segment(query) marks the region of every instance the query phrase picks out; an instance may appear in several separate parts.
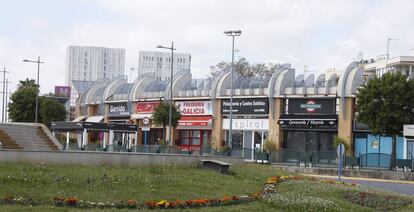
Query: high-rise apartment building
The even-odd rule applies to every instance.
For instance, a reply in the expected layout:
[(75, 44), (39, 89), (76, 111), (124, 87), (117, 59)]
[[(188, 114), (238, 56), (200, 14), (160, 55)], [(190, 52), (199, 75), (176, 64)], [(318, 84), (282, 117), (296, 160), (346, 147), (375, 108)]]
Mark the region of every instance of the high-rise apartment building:
[[(167, 80), (170, 78), (171, 68), (171, 52), (144, 51), (139, 51), (139, 59), (138, 76), (147, 73), (153, 73), (157, 80)], [(173, 69), (173, 73), (181, 72), (182, 71), (190, 72), (191, 64), (191, 55), (186, 53), (174, 53)]]
[(111, 79), (125, 74), (125, 49), (100, 47), (84, 46), (68, 46), (66, 50), (66, 65), (65, 84), (72, 87), (71, 92), (70, 104), (71, 106), (75, 105), (76, 99), (78, 98), (79, 94), (72, 81), (94, 81), (100, 79), (107, 78)]

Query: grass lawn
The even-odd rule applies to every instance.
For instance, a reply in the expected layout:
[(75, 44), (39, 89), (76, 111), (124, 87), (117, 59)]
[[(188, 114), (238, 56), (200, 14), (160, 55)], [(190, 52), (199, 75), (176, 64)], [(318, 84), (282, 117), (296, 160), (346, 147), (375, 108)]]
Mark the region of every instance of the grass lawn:
[[(42, 164), (35, 165), (27, 164), (20, 164), (0, 163), (0, 197), (7, 195), (44, 200), (52, 200), (55, 196), (74, 197), (87, 201), (104, 202), (108, 201), (113, 202), (126, 201), (130, 199), (136, 200), (140, 203), (150, 200), (180, 200), (203, 198), (220, 198), (226, 196), (238, 196), (262, 190), (264, 183), (268, 177), (278, 175), (286, 175), (287, 173), (267, 165), (248, 164), (231, 167), (232, 175), (221, 175), (215, 172), (203, 170), (197, 167), (166, 166), (133, 168), (125, 167), (93, 166), (61, 166)], [(193, 209), (201, 212), (208, 211), (293, 211), (308, 210), (320, 211), (320, 207), (311, 203), (327, 205), (328, 210), (363, 211), (373, 210), (353, 203), (344, 198), (345, 193), (361, 191), (395, 195), (397, 194), (361, 187), (354, 187), (339, 185), (334, 185), (304, 180), (306, 181), (291, 181), (281, 182), (276, 188), (280, 195), (250, 203), (232, 206)], [(33, 207), (13, 205), (0, 205), (0, 211), (85, 211), (85, 209), (65, 208), (50, 206), (39, 206)], [(400, 208), (400, 210), (414, 210), (413, 204)], [(110, 211), (114, 210), (96, 209), (92, 211)], [(132, 211), (127, 208), (120, 211)]]

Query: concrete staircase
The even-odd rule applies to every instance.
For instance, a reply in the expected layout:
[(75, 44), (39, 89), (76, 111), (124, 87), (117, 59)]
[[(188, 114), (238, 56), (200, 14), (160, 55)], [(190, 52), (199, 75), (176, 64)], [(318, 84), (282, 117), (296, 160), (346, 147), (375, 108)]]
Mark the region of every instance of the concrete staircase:
[(3, 144), (3, 149), (16, 149), (40, 151), (58, 151), (61, 147), (59, 148), (57, 144), (52, 139), (45, 131), (46, 127), (42, 126), (41, 124), (9, 123), (0, 123), (0, 140)]
[(0, 136), (1, 148), (4, 149), (24, 149), (19, 145), (6, 133), (2, 130), (0, 128)]

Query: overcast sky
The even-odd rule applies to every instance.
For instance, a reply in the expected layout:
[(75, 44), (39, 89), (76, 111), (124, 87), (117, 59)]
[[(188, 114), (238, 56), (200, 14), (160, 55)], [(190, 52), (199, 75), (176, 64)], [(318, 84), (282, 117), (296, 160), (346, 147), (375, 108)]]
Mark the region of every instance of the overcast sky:
[(227, 29), (242, 29), (242, 35), (236, 39), (237, 57), (244, 57), (252, 63), (274, 62), (291, 63), (296, 70), (296, 74), (303, 73), (304, 64), (308, 64), (310, 70), (321, 72), (329, 68), (344, 69), (362, 51), (365, 59), (373, 58), (386, 52), (387, 37), (400, 39), (391, 43), (390, 50), (391, 57), (410, 54), (409, 49), (414, 48), (414, 0), (396, 0), (390, 1), (369, 0), (365, 1), (349, 0), (334, 1), (310, 0), (297, 1), (289, 0), (220, 0), (69, 0), (0, 0), (1, 5), (0, 22), (0, 67), (5, 66), (11, 73), (7, 75), (14, 89), (18, 81), (27, 78), (36, 78), (36, 65), (20, 62), (25, 58), (35, 60), (39, 55), (45, 63), (41, 68), (40, 82), (42, 93), (52, 91), (55, 85), (63, 85), (65, 69), (65, 50), (68, 45), (84, 45), (126, 48), (126, 74), (130, 74), (129, 67), (138, 67), (138, 50), (155, 50), (157, 44), (167, 45), (174, 41), (178, 51), (192, 54), (192, 73), (197, 77), (204, 77), (211, 66), (223, 60), (231, 60), (231, 40), (222, 33)]

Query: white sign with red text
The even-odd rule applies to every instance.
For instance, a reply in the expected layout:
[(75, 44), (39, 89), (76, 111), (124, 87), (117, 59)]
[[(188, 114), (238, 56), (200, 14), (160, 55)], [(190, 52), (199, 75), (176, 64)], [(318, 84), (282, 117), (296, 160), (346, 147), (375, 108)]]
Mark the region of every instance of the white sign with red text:
[(212, 106), (211, 101), (178, 101), (174, 103), (177, 108), (181, 113), (181, 115), (186, 116), (208, 115), (212, 115)]

